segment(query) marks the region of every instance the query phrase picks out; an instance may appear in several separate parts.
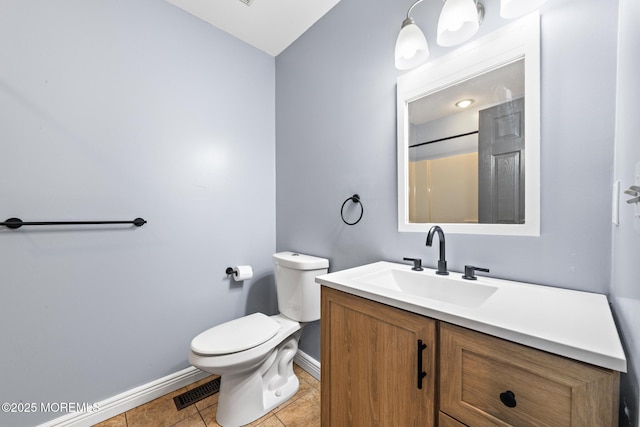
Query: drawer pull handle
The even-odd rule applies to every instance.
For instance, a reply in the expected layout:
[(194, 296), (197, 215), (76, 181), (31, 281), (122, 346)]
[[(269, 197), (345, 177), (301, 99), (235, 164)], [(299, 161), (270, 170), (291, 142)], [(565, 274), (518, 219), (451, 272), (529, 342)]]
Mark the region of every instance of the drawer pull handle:
[(510, 408), (512, 408), (516, 407), (517, 403), (515, 398), (515, 394), (511, 391), (508, 390), (500, 394), (500, 399), (503, 404)]
[(427, 373), (423, 371), (423, 352), (427, 347), (426, 343), (425, 345), (422, 340), (417, 340), (417, 360), (418, 364), (417, 375), (417, 385), (418, 389), (422, 389), (422, 381), (424, 377), (426, 377)]

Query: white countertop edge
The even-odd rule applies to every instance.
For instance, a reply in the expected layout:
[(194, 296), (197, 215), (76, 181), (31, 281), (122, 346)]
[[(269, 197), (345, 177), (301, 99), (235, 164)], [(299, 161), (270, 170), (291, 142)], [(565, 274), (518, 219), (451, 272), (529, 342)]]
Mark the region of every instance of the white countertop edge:
[(411, 312), (466, 328), (517, 343), (558, 355), (604, 368), (627, 373), (627, 359), (599, 353), (565, 344), (564, 343), (530, 335), (462, 316), (450, 313), (431, 307), (427, 307), (358, 288), (327, 281), (320, 276), (316, 280), (321, 285), (388, 305)]

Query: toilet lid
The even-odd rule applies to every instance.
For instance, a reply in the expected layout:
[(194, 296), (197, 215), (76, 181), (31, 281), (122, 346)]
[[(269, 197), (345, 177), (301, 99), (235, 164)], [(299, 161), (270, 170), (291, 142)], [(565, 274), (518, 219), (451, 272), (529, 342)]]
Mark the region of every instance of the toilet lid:
[(233, 353), (245, 350), (261, 344), (276, 335), (281, 325), (276, 321), (261, 313), (255, 313), (250, 315), (221, 324), (205, 331), (194, 338), (191, 343), (191, 349), (198, 354), (207, 355), (219, 355)]

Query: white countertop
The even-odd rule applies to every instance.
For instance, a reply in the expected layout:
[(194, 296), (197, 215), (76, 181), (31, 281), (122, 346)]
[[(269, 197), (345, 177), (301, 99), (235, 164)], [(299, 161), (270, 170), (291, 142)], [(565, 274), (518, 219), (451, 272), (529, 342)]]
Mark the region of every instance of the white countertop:
[[(466, 283), (493, 286), (498, 289), (479, 306), (466, 306), (408, 294), (391, 289), (369, 285), (359, 278), (386, 269), (393, 269), (411, 271), (411, 266), (383, 261), (371, 264), (318, 276), (315, 281), (322, 285), (412, 312), (566, 357), (617, 371), (626, 372), (627, 366), (626, 359), (607, 299), (605, 295), (478, 276), (478, 281), (462, 280), (462, 273), (452, 272), (447, 277)], [(436, 277), (435, 270), (425, 268), (420, 274)]]

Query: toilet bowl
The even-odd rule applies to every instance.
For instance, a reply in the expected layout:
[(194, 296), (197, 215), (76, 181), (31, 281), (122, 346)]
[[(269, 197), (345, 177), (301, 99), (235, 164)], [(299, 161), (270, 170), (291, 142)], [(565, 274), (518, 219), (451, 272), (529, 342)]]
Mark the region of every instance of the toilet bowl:
[[(298, 388), (299, 382), (293, 371), (292, 362), (298, 348), (300, 324), (281, 315), (268, 317), (260, 312), (225, 323), (202, 333), (192, 341), (192, 349), (189, 355), (189, 362), (200, 369), (221, 376), (218, 405), (216, 417), (221, 426), (238, 426), (249, 423), (265, 414), (294, 395)], [(241, 328), (254, 326), (258, 332), (249, 338), (261, 343), (246, 349), (240, 349), (227, 353), (221, 353), (224, 349), (215, 344), (225, 343), (225, 335), (232, 340), (238, 337), (249, 337), (241, 332), (233, 334), (233, 330), (238, 326), (238, 331), (250, 332)], [(265, 330), (264, 324), (271, 325), (275, 324), (277, 329), (274, 333)], [(244, 321), (242, 325), (237, 325), (238, 321)]]
[(276, 287), (280, 314), (272, 316), (256, 313), (218, 325), (203, 332), (192, 340), (188, 361), (194, 366), (206, 372), (221, 375), (221, 380), (216, 419), (221, 426), (240, 426), (254, 421), (293, 396), (298, 391), (299, 381), (293, 370), (293, 359), (298, 349), (298, 342), (304, 322), (319, 320), (320, 288), (315, 282), (315, 276), (327, 273), (329, 260), (290, 252), (274, 253)]

